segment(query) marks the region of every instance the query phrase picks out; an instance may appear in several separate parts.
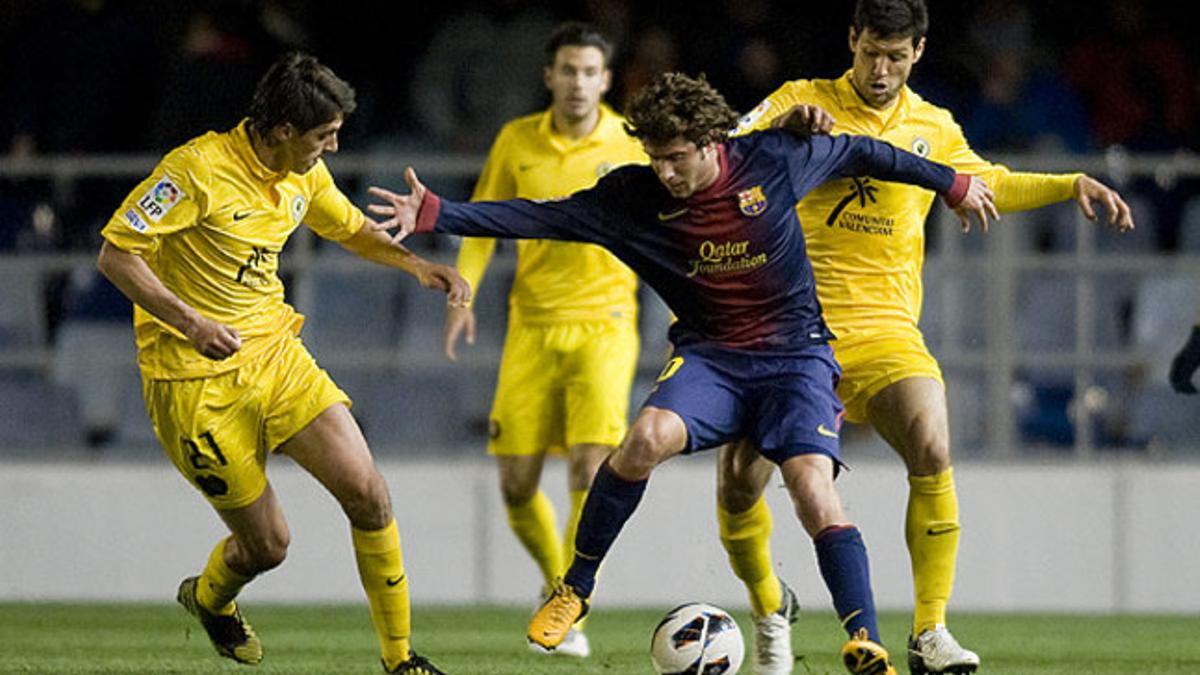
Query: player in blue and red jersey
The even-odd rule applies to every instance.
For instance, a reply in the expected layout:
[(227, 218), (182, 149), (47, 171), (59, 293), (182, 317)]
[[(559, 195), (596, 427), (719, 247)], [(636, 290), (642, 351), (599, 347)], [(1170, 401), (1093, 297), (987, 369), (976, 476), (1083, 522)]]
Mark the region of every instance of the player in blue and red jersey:
[(866, 550), (859, 532), (845, 517), (833, 482), (840, 460), (837, 435), (842, 407), (833, 390), (840, 372), (827, 342), (834, 337), (823, 322), (794, 202), (828, 178), (861, 175), (916, 184), (941, 193), (962, 218), (996, 216), (989, 189), (983, 182), (862, 136), (812, 137), (779, 129), (727, 140), (737, 116), (706, 82), (673, 73), (662, 75), (636, 95), (629, 109), (627, 131), (642, 142), (652, 165), (622, 167), (605, 176), (595, 187), (559, 201), (448, 202), (425, 190), (411, 169), (405, 173), (412, 193), (404, 196), (374, 187), (371, 193), (387, 202), (370, 210), (391, 218), (377, 227), (399, 229), (395, 241), (414, 231), (433, 231), (471, 236), (556, 239), (604, 245), (657, 291), (678, 318), (670, 332), (674, 353), (621, 445), (600, 468), (589, 492), (579, 526), (573, 564), (529, 624), (529, 641), (552, 650), (586, 611), (599, 564), (639, 502), (654, 466), (675, 455), (711, 448), (734, 439), (749, 438), (780, 467), (802, 525), (813, 538), (822, 574), (850, 639), (841, 652), (850, 673), (894, 673), (877, 631)]

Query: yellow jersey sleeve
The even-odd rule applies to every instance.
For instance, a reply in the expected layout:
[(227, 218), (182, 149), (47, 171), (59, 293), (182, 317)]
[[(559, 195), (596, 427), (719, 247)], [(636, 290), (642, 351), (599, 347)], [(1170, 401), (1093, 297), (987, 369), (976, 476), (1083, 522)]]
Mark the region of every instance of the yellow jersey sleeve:
[(103, 229), (102, 236), (111, 243), (124, 251), (145, 257), (154, 255), (157, 251), (161, 237), (195, 226), (207, 213), (210, 195), (211, 167), (205, 162), (192, 144), (176, 148), (164, 158), (149, 176), (136, 186)]
[(740, 119), (733, 135), (742, 135), (755, 131), (768, 129), (773, 121), (798, 105), (816, 103), (813, 82), (808, 80), (796, 80), (785, 83)]
[[(471, 201), (487, 201), (511, 199), (517, 196), (516, 182), (508, 166), (508, 155), (513, 133), (511, 122), (503, 128), (492, 145), (471, 197)], [(456, 268), (473, 289), (472, 305), (496, 247), (496, 241), (491, 238), (469, 238), (464, 238), (457, 259)]]
[(944, 143), (947, 150), (946, 162), (960, 173), (978, 176), (987, 182), (994, 192), (997, 208), (1002, 212), (1022, 211), (1060, 202), (1073, 198), (1074, 182), (1083, 174), (1053, 174), (1014, 172), (1004, 165), (989, 162), (981, 157), (970, 147), (960, 126), (948, 116), (943, 125), (945, 132)]
[(311, 201), (302, 221), (321, 237), (335, 241), (344, 241), (358, 232), (365, 224), (365, 215), (338, 188), (324, 161), (320, 159), (310, 172)]

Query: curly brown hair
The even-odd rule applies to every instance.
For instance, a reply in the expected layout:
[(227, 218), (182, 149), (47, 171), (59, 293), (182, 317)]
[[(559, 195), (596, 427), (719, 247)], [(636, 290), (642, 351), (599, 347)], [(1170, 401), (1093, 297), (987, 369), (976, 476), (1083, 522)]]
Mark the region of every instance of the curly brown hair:
[(724, 141), (737, 123), (738, 115), (727, 103), (722, 95), (709, 84), (703, 75), (694, 79), (680, 73), (671, 72), (659, 75), (635, 94), (629, 105), (625, 127), (628, 134), (645, 142), (664, 144), (680, 137), (700, 147)]

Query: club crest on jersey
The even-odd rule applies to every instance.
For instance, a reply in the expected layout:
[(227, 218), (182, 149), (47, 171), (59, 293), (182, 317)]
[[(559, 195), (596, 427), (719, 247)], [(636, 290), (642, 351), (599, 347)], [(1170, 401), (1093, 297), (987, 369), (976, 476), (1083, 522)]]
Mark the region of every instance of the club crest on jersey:
[(913, 139), (911, 146), (911, 151), (915, 154), (923, 158), (928, 157), (931, 151), (931, 146), (928, 140), (918, 136)]
[(306, 212), (307, 201), (303, 195), (298, 195), (292, 199), (291, 206), (291, 211), (294, 222), (299, 224)]
[(177, 204), (186, 196), (181, 189), (173, 183), (169, 176), (165, 175), (137, 201), (137, 206), (151, 222), (158, 223)]
[(748, 216), (756, 216), (764, 212), (767, 206), (767, 199), (762, 189), (761, 184), (738, 193), (739, 205), (741, 212)]
[(597, 178), (602, 178), (614, 169), (616, 167), (610, 162), (605, 161), (598, 164), (595, 171)]

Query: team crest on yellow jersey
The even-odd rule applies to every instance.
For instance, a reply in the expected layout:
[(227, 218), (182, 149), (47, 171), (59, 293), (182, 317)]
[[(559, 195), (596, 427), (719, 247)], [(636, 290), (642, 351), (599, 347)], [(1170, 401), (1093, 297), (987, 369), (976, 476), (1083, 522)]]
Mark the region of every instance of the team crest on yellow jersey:
[(304, 196), (298, 195), (291, 201), (291, 209), (294, 222), (299, 223), (305, 214), (306, 212), (307, 202)]
[(761, 184), (738, 193), (739, 205), (740, 210), (747, 216), (756, 216), (764, 212), (767, 206), (767, 199), (762, 189)]
[(603, 161), (598, 164), (596, 168), (596, 174), (597, 178), (602, 178), (614, 169), (616, 167), (611, 162)]
[(915, 154), (923, 158), (927, 158), (931, 151), (931, 144), (923, 137), (918, 136), (913, 139), (911, 146), (911, 151)]

